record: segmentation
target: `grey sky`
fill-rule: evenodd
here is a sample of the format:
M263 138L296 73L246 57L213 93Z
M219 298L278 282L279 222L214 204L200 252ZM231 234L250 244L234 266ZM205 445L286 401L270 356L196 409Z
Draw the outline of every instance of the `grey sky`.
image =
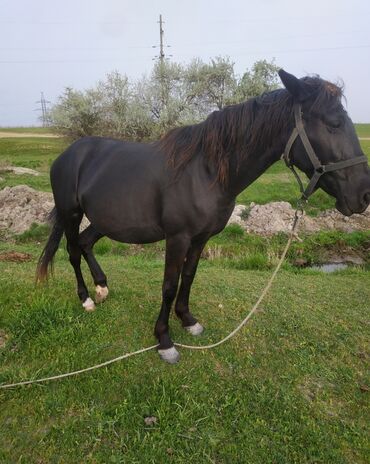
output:
M133 78L149 73L153 64L152 58L159 51L150 47L158 43L158 17L161 12L165 21L165 41L172 46L165 51L173 55L172 60L186 62L197 56L205 60L218 55L228 55L235 63L235 70L240 75L257 60L275 58L278 65L300 77L309 73L316 73L330 80L344 79L349 114L355 122L370 122L370 100L369 96L370 74L370 2L366 0L312 0L306 3L294 0L260 0L256 1L238 0L138 0L134 1L118 0L0 0L0 126L32 125L37 124L36 102L43 90L48 101L55 102L66 86L82 89L92 86L107 73L115 69Z

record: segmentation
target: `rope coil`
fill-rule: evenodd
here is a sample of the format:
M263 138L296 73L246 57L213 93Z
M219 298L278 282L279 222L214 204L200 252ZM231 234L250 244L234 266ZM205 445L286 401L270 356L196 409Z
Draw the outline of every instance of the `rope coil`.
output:
M244 319L239 324L235 329L222 339L215 343L206 345L188 345L174 342L174 345L185 349L198 350L203 350L212 349L224 343L228 340L235 336L254 314L272 285L274 280L284 261L293 239L300 219L303 214L302 204L299 202L296 209L290 234L286 245L275 268L261 294L257 301ZM37 379L8 384L0 385L0 389L4 389L44 382L70 377L101 368L127 358L155 349L160 345L156 344L133 352L124 354L99 364L82 369L58 375Z

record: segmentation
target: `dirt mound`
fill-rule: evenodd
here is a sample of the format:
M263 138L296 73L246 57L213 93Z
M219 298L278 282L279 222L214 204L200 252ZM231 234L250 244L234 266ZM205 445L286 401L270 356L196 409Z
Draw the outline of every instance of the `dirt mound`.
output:
M294 215L294 210L290 204L286 202L274 202L263 205L252 204L249 208L242 205L237 205L228 223L235 223L240 225L248 232L263 235L273 235L280 232L286 232L290 231ZM370 206L363 214L355 214L350 217L346 217L335 210L331 210L325 211L316 217L312 217L304 215L300 223L299 232L312 233L321 230L339 230L345 232L351 232L359 230L370 230Z
M53 201L53 197L51 193L37 191L25 185L20 185L13 187L6 187L0 191L0 229L6 232L11 232L17 234L22 233L29 229L32 223L42 224L47 222L47 217L54 205Z

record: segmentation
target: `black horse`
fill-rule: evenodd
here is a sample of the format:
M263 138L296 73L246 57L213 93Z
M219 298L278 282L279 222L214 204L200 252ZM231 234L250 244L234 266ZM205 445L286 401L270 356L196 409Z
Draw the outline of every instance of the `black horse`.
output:
M76 275L79 297L86 311L95 309L95 304L89 296L80 268L81 255L86 259L96 286L96 302L102 302L108 294L107 279L92 253L93 245L103 236L125 243L146 243L166 239L166 253L161 307L155 330L161 357L169 362L177 362L179 355L170 337L168 323L171 306L177 294L175 310L183 325L193 335L199 335L203 329L189 310L189 295L201 253L208 239L224 228L234 208L236 196L280 158L288 142L288 160L311 178L316 175L311 191L319 187L337 199L336 208L345 215L364 212L370 201L370 173L352 123L341 103L342 92L339 87L318 77L297 78L281 70L279 74L285 88L264 94L240 104L228 106L213 113L202 123L173 129L158 142L147 144L126 142L104 138L88 137L78 140L56 159L51 168L51 182L55 201L53 228L39 261L36 278L44 280L64 232L69 256ZM92 224L80 234L79 227L84 213ZM299 136L289 137L300 124ZM312 163L316 152L318 166ZM325 169L337 163L336 170ZM311 146L314 155L310 155L307 144Z

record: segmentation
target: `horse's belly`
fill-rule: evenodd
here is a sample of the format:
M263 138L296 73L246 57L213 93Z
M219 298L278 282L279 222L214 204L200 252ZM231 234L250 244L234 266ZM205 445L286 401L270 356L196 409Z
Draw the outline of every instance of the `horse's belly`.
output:
M165 236L163 230L159 227L155 225L149 226L141 226L121 227L121 228L105 230L104 226L99 227L99 226L94 225L101 233L114 240L121 242L127 243L140 244L156 242L162 240Z

